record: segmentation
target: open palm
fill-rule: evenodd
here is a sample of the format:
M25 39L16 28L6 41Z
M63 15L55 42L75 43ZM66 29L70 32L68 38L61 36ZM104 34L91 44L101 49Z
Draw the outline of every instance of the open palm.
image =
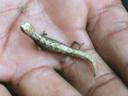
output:
M16 89L17 93L22 96L82 96L80 95L89 96L128 96L128 91L125 85L119 79L103 60L101 59L100 55L118 72L123 79L127 84L128 78L125 76L128 76L127 69L123 66L126 66L127 60L125 55L128 50L126 48L128 47L126 44L127 33L123 31L127 31L127 24L128 17L126 12L121 5L120 0L108 0L110 1L102 0L23 0L25 1L17 0L1 0L0 13L0 63L0 80L4 82L11 82L12 86ZM82 61L75 59L70 59L62 65L60 61L62 56L49 52L45 50L39 50L33 41L23 33L21 32L20 28L20 24L25 21L31 23L35 28L37 32L42 33L45 31L49 37L53 38L70 46L73 41L78 41L80 44L85 43L80 49L86 51L95 56L97 65L97 69L96 80L93 76L89 69L86 61ZM62 73L63 77L53 70L58 69ZM100 54L99 56L95 49L96 49ZM120 38L118 34L114 35L119 32ZM5 92L0 94L6 94ZM9 96L8 94L4 96ZM122 46L119 45L122 44Z

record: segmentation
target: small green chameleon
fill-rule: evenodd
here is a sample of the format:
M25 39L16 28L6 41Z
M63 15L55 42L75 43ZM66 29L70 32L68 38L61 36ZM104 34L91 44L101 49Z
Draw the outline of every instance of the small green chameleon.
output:
M92 64L92 69L95 77L96 73L96 65L95 58L93 56L86 52L76 49L69 47L66 45L58 41L48 37L45 35L43 36L36 32L32 25L27 22L23 22L20 27L23 32L27 34L27 35L33 39L40 48L45 49L49 51L55 52L70 56L79 58L90 61L90 64Z

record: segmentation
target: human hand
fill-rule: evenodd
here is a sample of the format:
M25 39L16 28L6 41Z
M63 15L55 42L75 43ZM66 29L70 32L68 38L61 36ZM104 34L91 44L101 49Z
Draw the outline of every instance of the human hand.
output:
M127 37L127 22L128 18L127 13L120 3L120 0L56 0L12 0L14 1L8 0L1 0L0 13L1 19L0 44L0 80L4 82L11 82L12 86L14 87L16 92L21 96L82 96L128 96L128 91L126 87L120 79L115 75L110 67L102 60L101 56L105 59L112 68L117 70L117 71L123 79L127 84L128 78L128 72L126 68L127 60ZM76 41L80 43L84 43L81 49L88 52L93 55L96 59L97 69L96 77L94 78L91 71L89 69L88 62L74 59L67 60L63 65L60 61L60 55L51 53L44 50L39 50L33 41L23 33L21 31L19 27L22 21L26 21L30 23L35 27L36 31L41 33L45 30L48 36L64 43L70 46L73 41ZM0 96L10 96L10 94L6 91L1 91ZM62 75L62 76L57 73L54 69L58 70ZM0 89L6 90L2 85Z

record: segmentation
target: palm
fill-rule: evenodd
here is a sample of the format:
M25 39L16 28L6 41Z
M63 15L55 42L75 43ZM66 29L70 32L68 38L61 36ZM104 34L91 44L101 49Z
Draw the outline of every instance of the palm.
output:
M100 4L98 3L95 7L95 2L99 0L85 1L87 0L41 0L31 0L27 1L27 0L22 1L20 0L16 0L12 2L5 0L7 1L3 1L5 5L0 8L0 16L7 17L5 18L0 18L1 22L0 41L0 69L1 67L0 74L0 80L3 81L12 81L15 85L15 81L19 80L20 78L32 70L44 67L59 68L61 69L61 64L58 55L48 52L44 50L40 51L32 40L23 33L21 32L20 27L21 22L26 21L30 22L34 27L35 27L36 31L42 33L44 30L48 35L48 36L64 43L70 46L70 44L74 41L76 41L80 43L84 43L81 50L87 50L97 58L97 76L98 80L102 77L104 81L104 76L108 77L108 81L112 79L115 75L113 76L111 69L102 60L94 49L90 39L86 31L85 30L88 16L90 17L94 15L96 10L93 9L97 8L101 9L100 8L103 2L103 4L108 1L102 0ZM83 94L89 93L84 90L88 91L91 85L89 82L92 82L92 75L88 75L90 74L83 68L86 68L82 61L78 63L80 64L72 65L76 67L73 67L75 71L72 70L71 74L73 74L74 78L74 82L71 81L76 88ZM72 80L69 73L68 75L65 71L65 74L69 81ZM94 42L95 42L95 37L98 36L94 36L90 33L92 40L94 39L93 43ZM85 86L80 87L78 83L74 83L81 80L80 84ZM77 77L75 73L81 73L78 79ZM121 82L116 85L123 86ZM89 10L89 6L93 7ZM97 31L96 27L93 31ZM9 5L8 9L5 7ZM94 24L95 20L94 18L94 22L90 22ZM66 72L70 72L70 67L69 70ZM99 85L102 84L100 81Z
M4 35L4 38L1 39L4 41L1 47L1 66L5 68L6 71L2 74L1 79L4 76L4 79L14 79L18 78L27 72L33 69L38 68L44 66L54 67L59 67L59 60L49 53L45 51L39 51L33 41L20 31L20 23L23 21L29 21L32 23L36 21L40 21L38 23L33 26L36 26L36 30L41 31L45 30L48 34L48 35L52 36L53 34L53 38L59 39L61 41L65 43L65 42L69 44L76 39L74 39L76 36L78 40L86 43L88 47L87 41L79 38L82 35L84 34L84 22L81 20L84 19L84 15L82 18L79 14L77 16L75 12L67 15L66 16L67 12L64 12L62 13L66 15L62 15L62 17L60 12L61 10L65 11L68 9L69 12L73 11L71 10L73 9L70 10L69 5L64 5L67 9L62 9L63 8L63 6L60 7L56 14L52 16L50 15L50 11L49 10L44 10L44 8L45 7L47 7L47 4L42 6L43 8L41 9L40 8L37 2L30 2L30 5L33 4L39 8L38 10L35 10L38 12L32 12L34 11L30 9L34 7L34 6L27 7L26 11L24 8L21 8L26 6L22 6L18 8L9 9L12 10L7 14L13 13L13 11L18 12L15 15L15 19L13 15L9 20L12 19L13 22L10 22L10 24L5 24L5 26L8 25L6 28L9 26L10 27L8 31L9 32L3 32L1 36ZM80 7L79 6L75 6L77 3L74 2L74 7L75 5L74 10L75 10ZM50 16L51 16L51 19L47 20L47 15ZM79 10L83 10L87 11L83 8L77 9ZM77 36L77 30L80 34L80 35ZM61 18L64 18L65 24L63 24L63 19ZM68 38L71 37L73 39L68 40ZM58 18L54 18L57 14ZM49 23L49 26L46 26L47 23ZM86 35L81 37L85 38L84 37L86 38ZM19 13L18 11L22 11L22 13ZM87 14L85 13L81 13L80 11L80 14ZM64 3L65 2L60 2L60 4ZM45 12L41 13L43 11L41 11L42 9ZM5 75L5 74L10 73L9 75ZM51 22L51 20L53 23L53 26ZM66 25L69 23L71 25ZM8 23L7 21L4 23ZM45 16L41 15L44 14ZM71 26L68 28L66 27ZM76 17L73 16L76 15ZM59 28L56 27L60 26L59 27ZM70 36L69 37L65 37L68 36ZM55 10L50 10L53 11ZM45 25L44 23L45 21Z

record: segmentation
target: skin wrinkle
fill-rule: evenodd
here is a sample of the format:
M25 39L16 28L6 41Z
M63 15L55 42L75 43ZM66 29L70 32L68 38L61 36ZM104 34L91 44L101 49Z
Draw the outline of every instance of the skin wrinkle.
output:
M26 6L15 7L17 8L13 7L15 8L10 8L2 11L1 10L0 15L11 11L15 11L19 10L19 15L15 18L18 19L17 17L24 13L25 11L24 10L28 7L26 7L31 0L30 0L24 5ZM5 38L7 35L9 31L9 30L8 31L8 32L2 36L0 38L1 39ZM6 29L9 29L10 29L12 25L14 25L13 23L9 25L11 25L9 28ZM16 20L13 21L16 22ZM26 8L23 8L24 7ZM21 14L20 15L20 13L21 13ZM12 29L13 29L13 28L12 27Z
M11 8L9 9L5 9L7 10L0 11L0 15L5 13L8 12L17 10L19 8Z
M21 14L23 14L20 8L19 13L12 23L11 22L9 29L8 27L7 33L2 37L6 37L6 39L1 52L3 52L0 54L4 53L4 52L6 49L9 41L9 37L10 37L12 32L11 32L19 18L21 17ZM25 7L28 5L31 0L29 0L25 5ZM14 8L17 9L19 8ZM24 8L24 10L25 10L25 9Z
M93 23L93 27L91 23L89 23L87 25L87 29L88 31L87 32L91 33L89 34L94 34L95 31L93 30L95 30L97 25L96 25L100 20L101 13L97 15L100 15L95 17L96 19L95 23L94 21ZM94 18L92 18L93 21ZM90 22L91 22L91 20L89 21Z
M14 27L16 22L19 18L20 15L18 15L12 23L11 25L10 23L10 27L8 29L7 36L5 42L3 46L2 53L3 54L7 47L9 40L9 38L12 32L13 27Z
M11 23L9 28L8 29L8 33L7 31L5 42L2 49L0 50L2 50L0 54L0 57L2 53L3 55L8 45L9 39L9 38L11 35L13 28L14 27L17 20L19 19L20 15L20 13L14 20L12 23L12 25ZM15 63L16 68L17 68L16 64ZM15 73L16 72L12 73L15 74ZM11 77L10 80L12 79ZM16 70L17 69L15 69L15 70ZM13 76L12 75L12 77L13 77Z
M97 78L96 77L96 82L94 86L91 87L87 93L87 95L85 96L93 96L93 95L96 91L97 90L101 88L101 87L106 85L112 81L118 78L112 73L107 73L103 75L102 75ZM99 79L99 83L98 81ZM100 81L100 79L101 79L101 80Z
M26 2L23 6L19 7L20 12L21 14L25 14L27 9L29 5L33 0L28 0L28 2Z
M114 3L107 5L101 8L95 10L96 12L96 14L91 14L93 15L89 17L88 20L89 21L94 20L92 19L98 16L98 14L100 14L106 10L108 10L109 8L109 10L114 7L118 7L124 9L124 8L120 3L120 2L115 3L117 4Z
M28 71L21 76L21 77L14 81L15 82L14 85L18 87L23 78L29 74L35 71L40 69L44 69L44 73L45 71L45 70L49 69L49 70L53 69L48 66L39 66L41 67L34 68ZM12 81L12 83L13 83L13 82Z
M128 21L126 20L127 21L123 21L115 22L119 25L121 26L117 26L116 28L117 30L115 31L119 32L123 31L127 29L128 29ZM122 27L121 25L122 23L123 25Z
M17 9L19 8L17 8L13 9L12 11L12 9L8 10L5 11L1 13L0 11L0 15L7 12L14 11L16 10L14 9L18 10ZM2 36L0 36L0 40L7 37L5 36L8 36L8 32ZM9 28L11 27L7 28L7 29L11 29Z
M97 10L98 11L97 14L94 15L88 19L88 22L93 22L94 23L93 27L91 23L88 23L88 27L90 27L86 29L89 29L89 33L93 33L93 35L95 31L94 31L96 28L97 24L100 20L100 18L102 15L103 14L107 12L109 12L107 11L114 7L124 8L121 6L119 5L121 4L113 4L109 5ZM93 21L96 17L97 19L95 22L95 24Z
M7 47L8 47L9 39L11 37L11 34L13 32L12 30L13 30L13 28L15 27L16 23L19 19L23 13L23 11L21 11L21 9L17 8L16 9L19 9L19 14L16 16L16 18L13 20L13 22L10 24L10 26L8 27L7 33L3 36L5 38L4 44L1 50L2 50L0 54L0 56L1 54L4 54L5 51ZM29 3L31 0L30 0L25 4L25 8ZM15 69L16 72L16 69L17 69L17 64L14 65L16 66L16 69ZM10 78L10 81L13 78L13 75L12 78ZM15 72L13 74L15 74ZM26 10L24 9L24 10ZM24 11L25 12L25 11Z
M104 41L108 39L109 38L113 38L113 36L118 35L121 33L124 33L128 31L124 31L128 29L128 26L128 25L127 24L125 24L126 26L122 28L120 27L121 28L117 27L119 29L113 28L116 29L112 32L110 32L106 35L101 38L99 46L100 45L102 45ZM117 23L119 23L128 23L128 22L122 22L124 21L120 22Z
M104 36L101 40L102 42L109 38L113 38L112 37L119 34L120 33L124 33L128 31L124 31L128 29L128 26L125 27L121 29L117 30L116 30Z

